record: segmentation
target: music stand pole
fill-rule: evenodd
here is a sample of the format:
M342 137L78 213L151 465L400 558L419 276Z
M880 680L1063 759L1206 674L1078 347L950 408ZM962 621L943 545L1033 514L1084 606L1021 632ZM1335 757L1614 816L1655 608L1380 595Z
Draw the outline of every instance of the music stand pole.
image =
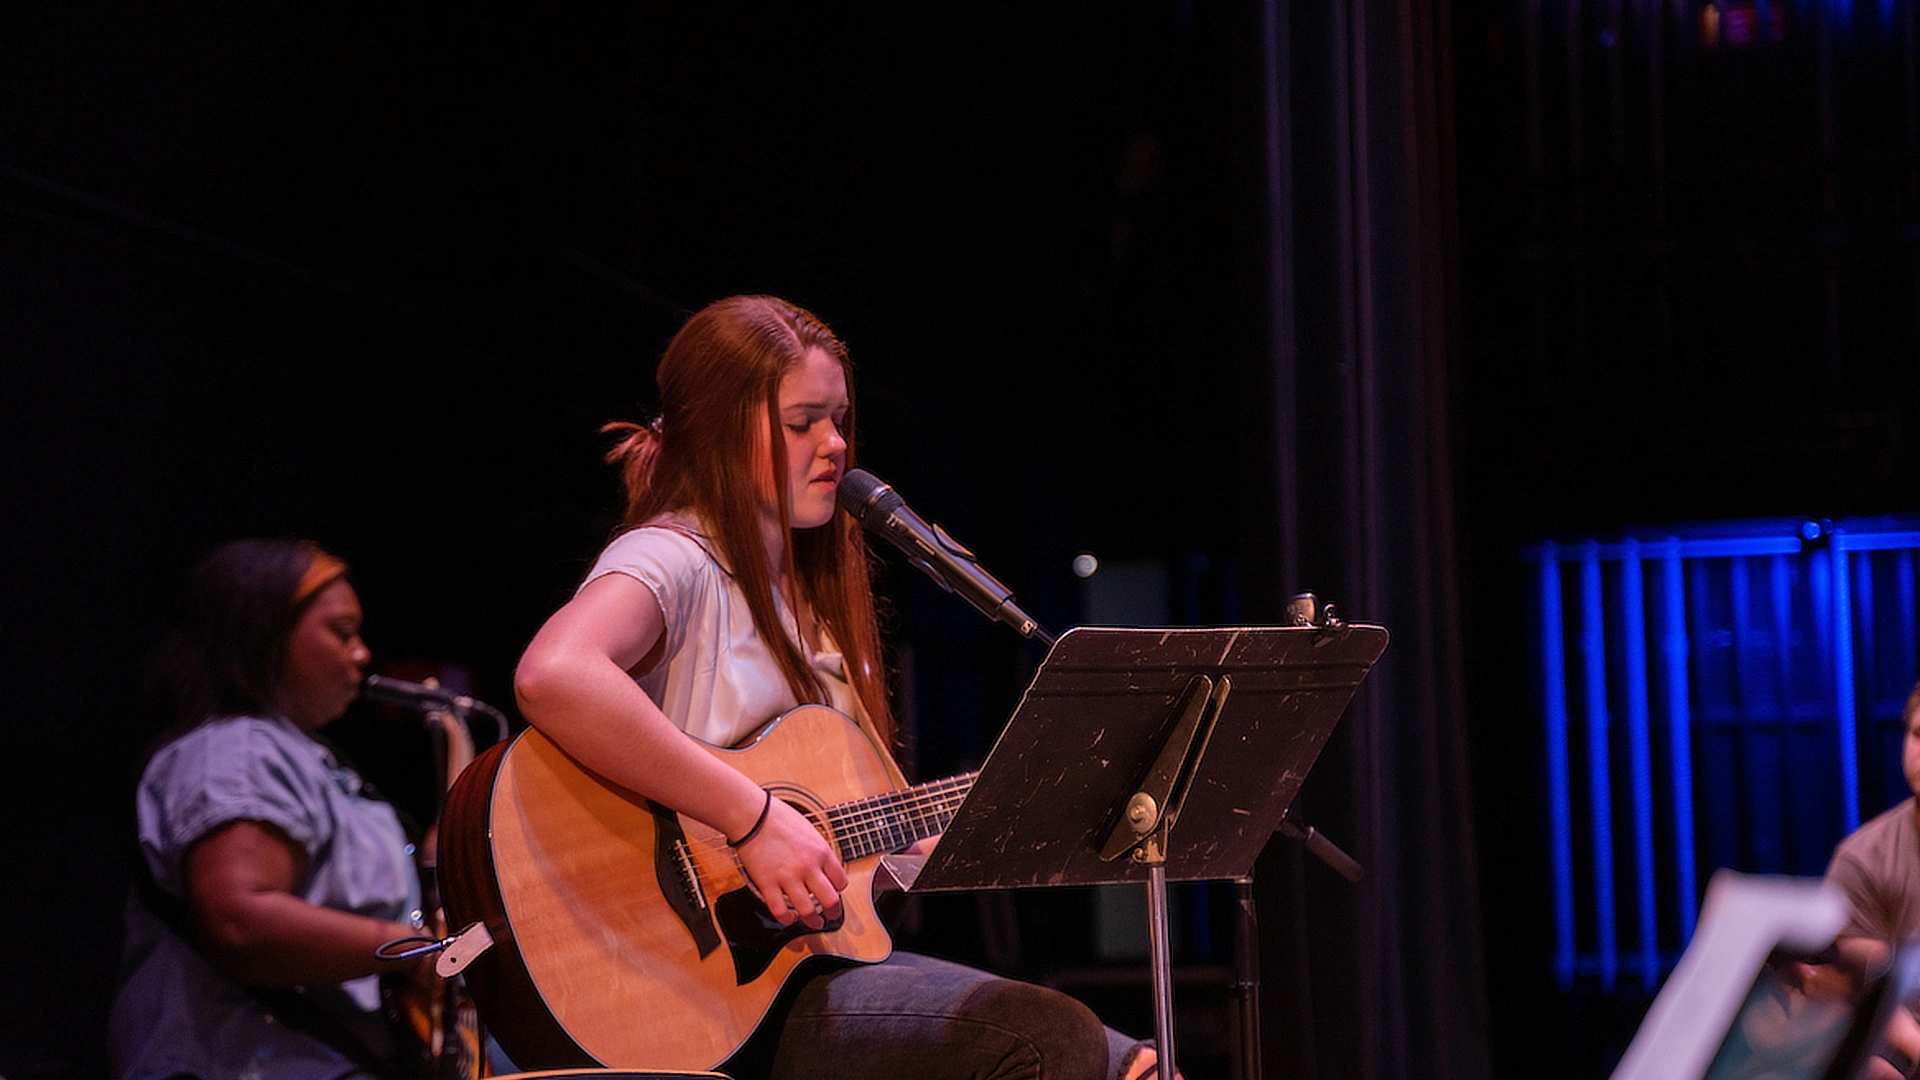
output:
M1155 1039L1162 1077L1170 1078L1176 1075L1174 1065L1175 1055L1172 995L1170 932L1165 865L1161 864L1151 867L1147 885L1149 900L1149 934L1154 995L1155 1025Z

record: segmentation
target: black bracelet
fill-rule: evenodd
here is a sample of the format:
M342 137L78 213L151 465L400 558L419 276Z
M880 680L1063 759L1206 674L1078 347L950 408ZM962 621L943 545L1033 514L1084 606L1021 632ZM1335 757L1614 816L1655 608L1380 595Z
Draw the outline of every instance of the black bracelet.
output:
M729 847L738 848L755 837L764 825L766 821L770 810L772 798L771 791L766 789L762 810L752 827L741 837L737 840L728 839Z

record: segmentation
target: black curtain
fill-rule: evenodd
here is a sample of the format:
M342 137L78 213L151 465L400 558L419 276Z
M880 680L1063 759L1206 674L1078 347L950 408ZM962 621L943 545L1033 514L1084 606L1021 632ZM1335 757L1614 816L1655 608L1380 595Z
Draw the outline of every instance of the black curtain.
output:
M1268 110L1263 116L1267 351L1266 465L1247 471L1266 527L1248 532L1246 566L1267 566L1275 578L1253 583L1267 620L1297 591L1314 591L1346 620L1383 624L1393 637L1296 804L1297 815L1355 855L1367 872L1352 885L1285 843L1270 848L1255 876L1262 927L1263 1057L1267 1076L1472 1078L1490 1073L1462 644L1451 420L1458 347L1450 231L1453 227L1451 78L1446 7L1401 0L1296 3L1268 0L1260 33Z
M56 867L0 932L19 972L1 1066L12 1076L92 1076L115 963L124 870L107 843L125 834L126 700L178 576L208 541L262 531L312 534L353 559L384 658L456 658L488 679L480 696L505 704L513 658L610 528L611 478L597 466L596 423L645 409L646 367L682 306L739 288L792 291L847 332L861 358L867 459L981 551L1056 629L1072 621L1071 553L1180 561L1203 551L1238 608L1181 615L1182 621L1275 623L1290 593L1310 589L1395 638L1304 791L1298 811L1367 865L1357 887L1277 840L1258 869L1265 1063L1270 1076L1484 1075L1487 1035L1465 752L1448 416L1454 347L1446 18L1408 0L1079 7L1012 25L981 14L900 49L899 25L809 12L771 21L688 7L544 13L528 22L349 21L296 4L254 21L103 16L87 6L24 5L0 38L0 65L36 95L0 122L0 212L14 352L0 370L12 409L3 442L24 463L8 563L28 638L15 655L16 772L73 798L53 828L22 831L7 865ZM1019 647L897 563L899 608L950 717L924 711L923 767L938 768L1009 708L1029 668Z

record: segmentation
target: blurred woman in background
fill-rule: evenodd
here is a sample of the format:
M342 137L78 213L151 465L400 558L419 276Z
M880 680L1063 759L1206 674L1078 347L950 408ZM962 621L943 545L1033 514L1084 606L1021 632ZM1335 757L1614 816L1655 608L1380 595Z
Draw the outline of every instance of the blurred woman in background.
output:
M110 1055L120 1080L269 1078L287 1080L396 1075L399 1045L383 1010L380 977L431 980L425 962L377 960L378 946L419 932L421 897L411 842L394 807L375 796L317 735L357 697L371 655L361 636L363 613L343 562L308 541L244 540L222 545L191 571L178 624L156 654L146 689L163 732L146 758L135 797L139 851L121 984L110 1018Z

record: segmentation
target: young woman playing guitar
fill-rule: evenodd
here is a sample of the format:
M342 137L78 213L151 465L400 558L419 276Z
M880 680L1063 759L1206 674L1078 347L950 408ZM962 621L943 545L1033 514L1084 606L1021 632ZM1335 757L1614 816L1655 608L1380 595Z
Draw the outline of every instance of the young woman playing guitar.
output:
M772 927L802 935L831 931L856 907L838 848L819 821L711 748L732 747L799 705L832 706L866 732L884 757L893 734L862 533L836 505L836 485L851 465L854 403L846 348L818 317L767 295L722 299L691 317L667 347L658 370L660 417L650 425L620 425L624 439L610 457L622 467L628 499L624 530L606 547L576 594L541 627L517 667L516 692L521 710L538 732L608 785L690 821L752 890L754 908ZM1152 1049L1107 1028L1082 1004L1058 992L923 956L895 953L874 963L815 963L797 969L750 1039L717 1068L732 1076L867 1078L1029 1076L1102 1080L1150 1074ZM671 1026L637 1014L631 1021L652 1038L673 1040Z

